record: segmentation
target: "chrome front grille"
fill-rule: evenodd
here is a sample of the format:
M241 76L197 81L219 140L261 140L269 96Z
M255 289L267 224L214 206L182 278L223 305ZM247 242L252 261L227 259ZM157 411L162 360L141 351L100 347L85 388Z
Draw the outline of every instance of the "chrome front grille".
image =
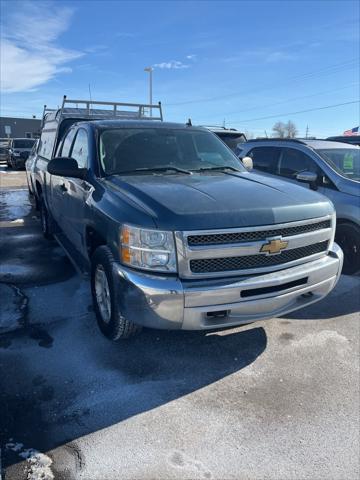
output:
M326 252L328 245L328 241L323 242L282 252L281 254L272 256L268 255L254 255L234 257L204 259L190 260L190 268L192 272L196 274L201 273L208 273L234 271L240 271L246 269L250 269L262 267L275 266L301 259L322 252Z
M235 229L202 231L175 232L178 259L179 275L183 278L200 278L262 273L274 271L293 266L321 257L326 253L334 236L334 219L330 215L321 218L291 223L257 227L243 227ZM272 254L263 247L270 243L281 243L283 250Z
M188 246L227 244L231 244L252 241L264 240L267 238L274 236L280 236L284 237L288 236L297 235L327 228L331 228L331 219L315 223L301 225L285 228L257 231L232 232L232 233L191 235L188 236Z

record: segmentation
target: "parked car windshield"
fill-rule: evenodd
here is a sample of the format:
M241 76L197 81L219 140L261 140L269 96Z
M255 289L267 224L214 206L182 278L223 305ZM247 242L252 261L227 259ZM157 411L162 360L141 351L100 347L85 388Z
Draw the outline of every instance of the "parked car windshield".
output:
M27 148L31 149L33 147L35 140L36 139L20 139L18 140L14 140L13 143L13 148Z
M179 169L189 171L216 168L228 168L239 171L246 171L237 158L216 136L209 132L192 129L150 128L141 129L126 128L104 130L100 135L100 162L106 175L114 174L131 173L137 170L165 169L169 166L169 172Z
M317 149L317 151L326 162L335 170L342 175L353 180L360 181L360 148L334 148L332 149Z

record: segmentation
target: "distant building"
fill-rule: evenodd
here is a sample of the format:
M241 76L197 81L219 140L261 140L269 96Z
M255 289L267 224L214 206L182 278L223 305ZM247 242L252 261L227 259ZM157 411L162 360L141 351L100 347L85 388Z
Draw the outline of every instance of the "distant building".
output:
M41 120L34 118L22 118L4 117L0 117L0 138L38 138L40 135Z

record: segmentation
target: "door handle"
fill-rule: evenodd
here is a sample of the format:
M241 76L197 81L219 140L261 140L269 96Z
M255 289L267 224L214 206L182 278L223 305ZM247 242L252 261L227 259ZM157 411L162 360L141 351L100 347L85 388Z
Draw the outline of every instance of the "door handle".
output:
M62 192L67 192L68 189L67 188L65 184L63 184L65 183L61 184L60 189Z

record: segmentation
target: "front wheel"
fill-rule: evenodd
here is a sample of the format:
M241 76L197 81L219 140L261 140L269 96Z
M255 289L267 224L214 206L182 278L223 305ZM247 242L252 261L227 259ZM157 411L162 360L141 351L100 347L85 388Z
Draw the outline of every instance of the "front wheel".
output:
M41 198L39 202L40 219L43 236L47 239L51 239L53 235L52 220L50 215L47 209L43 199Z
M114 341L128 338L136 334L141 331L141 327L133 323L126 319L121 311L121 307L118 300L118 294L119 285L114 278L113 271L114 258L110 250L105 245L97 248L92 258L91 273L91 287L94 307L99 328L106 337Z
M342 249L344 253L344 264L342 273L349 275L352 275L360 271L360 228L353 224L347 223L337 225L335 240L339 245Z

